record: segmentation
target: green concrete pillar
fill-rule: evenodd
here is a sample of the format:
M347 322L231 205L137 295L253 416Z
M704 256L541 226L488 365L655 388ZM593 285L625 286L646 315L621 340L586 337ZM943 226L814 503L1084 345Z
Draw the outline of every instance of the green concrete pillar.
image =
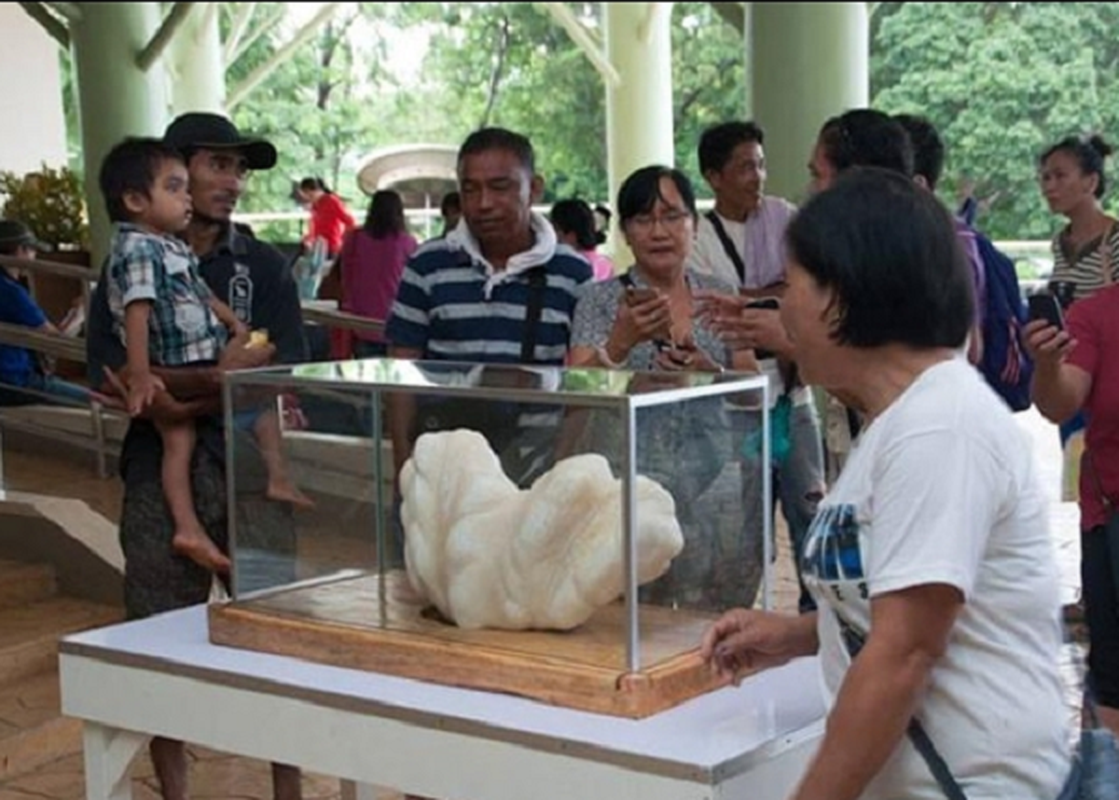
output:
M670 28L672 3L636 2L632 3L608 2L605 6L605 39L608 58L620 77L618 86L607 85L607 146L610 195L609 203L613 208L621 182L635 169L656 163L674 166L674 139ZM612 231L612 251L619 269L627 268L631 255L620 236Z
M81 2L80 18L71 25L71 43L81 129L86 197L90 215L94 264L98 264L107 252L109 226L97 179L102 158L116 142L128 135L161 136L167 120L166 84L164 70L158 61L147 74L136 66L136 56L151 38L161 22L160 3L99 3Z
M766 131L766 153L769 170L767 192L797 201L803 199L808 180L806 167L819 129L828 117L869 103L869 24L867 3L779 3L753 3L749 29L752 39L749 49L753 117Z
M171 103L173 116L190 111L205 111L225 114L225 68L217 14L218 3L201 3L178 31L170 46L168 70L171 76Z

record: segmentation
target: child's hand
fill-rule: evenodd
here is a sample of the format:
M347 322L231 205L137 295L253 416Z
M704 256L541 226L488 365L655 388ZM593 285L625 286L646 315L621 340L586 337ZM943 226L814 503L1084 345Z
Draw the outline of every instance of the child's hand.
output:
M157 392L166 391L165 385L161 379L152 373L144 373L130 378L128 385L128 410L130 415L137 416L151 404Z
M251 330L249 326L239 320L235 320L230 330L231 337L246 336L250 334Z

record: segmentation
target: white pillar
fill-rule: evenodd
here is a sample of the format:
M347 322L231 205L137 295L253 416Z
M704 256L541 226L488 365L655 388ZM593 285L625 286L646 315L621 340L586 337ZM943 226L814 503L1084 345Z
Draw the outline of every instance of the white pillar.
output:
M607 86L607 145L610 206L614 206L620 185L633 170L652 164L674 165L674 141L670 27L672 3L636 2L632 3L608 2L605 6L605 39L608 57L620 76L619 86ZM631 257L621 238L612 231L613 253L620 269L627 268Z
M167 104L163 69L158 63L146 72L137 67L136 56L149 41L161 22L160 5L156 3L83 3L79 4L80 18L71 24L70 32L80 117L85 173L85 190L91 225L93 263L96 267L107 253L109 226L97 179L102 159L109 149L125 136L161 136L167 122Z
M869 102L869 31L867 2L809 3L753 3L749 30L752 40L749 46L753 117L766 131L766 155L769 169L768 192L793 199L802 199L808 179L806 166L819 129L827 118L851 108L866 107Z
M190 111L225 112L225 68L218 21L218 4L213 2L200 3L178 32L170 45L168 70L171 82L172 116Z

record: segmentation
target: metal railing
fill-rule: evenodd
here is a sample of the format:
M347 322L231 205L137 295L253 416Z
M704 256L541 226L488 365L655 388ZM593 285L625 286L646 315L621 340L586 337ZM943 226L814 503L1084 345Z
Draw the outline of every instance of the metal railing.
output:
M112 449L106 437L105 416L127 417L125 411L105 406L94 396L87 405L24 387L0 382L0 387L30 397L41 398L56 405L76 409L88 409L90 416L90 436L87 442L75 436L72 430L56 430L45 424L18 422L11 415L5 419L0 405L0 427L5 425L49 438L93 449L97 462L97 472L100 477L107 477L107 459ZM0 344L29 350L37 354L82 364L87 362L85 337L34 329L23 326L0 322ZM49 261L49 257L41 259L24 259L0 255L0 266L21 272L71 278L79 282L84 304L88 309L90 292L100 273L88 267ZM305 301L302 308L304 322L358 332L375 333L383 330L384 322L344 312L332 307L332 301Z

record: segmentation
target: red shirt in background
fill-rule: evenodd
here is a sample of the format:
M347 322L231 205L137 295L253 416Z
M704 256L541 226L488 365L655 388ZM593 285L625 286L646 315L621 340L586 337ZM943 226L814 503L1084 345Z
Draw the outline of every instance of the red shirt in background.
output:
M386 321L394 301L406 262L417 249L417 242L410 234L404 233L382 238L374 238L363 229L357 229L348 235L340 257L342 272L342 289L341 310L368 318ZM383 342L383 336L378 333L355 332L355 336L366 341Z
M308 232L304 238L305 243L309 248L316 238L323 238L326 242L329 255L334 256L340 251L344 235L356 225L355 221L339 197L331 193L325 193L312 204L310 211L310 224Z
M1079 489L1082 529L1087 530L1105 523L1107 515L1100 496L1100 484L1105 495L1115 503L1119 503L1119 284L1101 290L1090 297L1075 302L1070 308L1067 319L1068 332L1078 343L1066 362L1089 373L1093 381L1084 409L1088 420L1085 435L1085 454L1082 458Z

